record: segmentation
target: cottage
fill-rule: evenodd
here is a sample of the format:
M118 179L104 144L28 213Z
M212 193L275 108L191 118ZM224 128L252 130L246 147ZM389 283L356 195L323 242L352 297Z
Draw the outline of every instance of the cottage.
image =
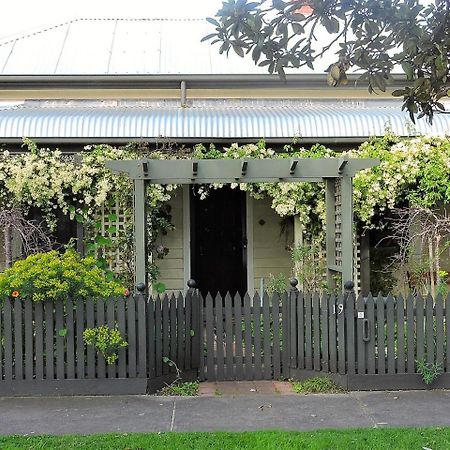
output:
M188 145L216 143L219 147L239 143L253 143L263 138L276 152L296 138L305 146L322 142L338 150L345 150L362 142L371 136L383 135L387 128L402 136L414 134L443 134L449 129L450 117L443 114L436 115L432 126L421 120L413 129L399 103L387 93L375 97L368 94L365 87L355 83L356 75L350 76L350 84L338 89L327 87L323 73L288 73L286 82L268 74L249 60L231 54L228 59L200 39L208 33L208 24L202 19L173 20L169 19L78 19L0 43L0 142L9 149L19 151L23 137L33 139L40 145L54 146L72 154L93 143L125 144L131 141L144 141L156 146L169 142ZM171 201L171 214L175 229L162 238L161 244L171 250L160 263L161 281L169 291L183 290L188 279L195 278L201 290L254 291L266 283L270 275L281 273L288 277L292 270L290 247L301 239L302 231L297 220L280 226L280 218L272 208L269 200L256 200L240 190L227 188L213 191L204 201L186 185L178 190ZM369 241L360 242L360 283L363 290L369 290ZM76 235L75 227L65 227L69 234ZM396 82L400 87L405 80L397 76ZM183 35L183 47L179 43L179 35Z

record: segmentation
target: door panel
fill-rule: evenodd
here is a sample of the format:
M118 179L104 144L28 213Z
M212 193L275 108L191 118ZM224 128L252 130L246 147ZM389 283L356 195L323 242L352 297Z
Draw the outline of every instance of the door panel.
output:
M206 199L200 201L199 194L191 195L191 215L192 219L191 234L192 276L195 280L199 289L204 295L209 291L213 296L219 291L223 296L228 290L233 296L237 291L243 294L246 290L246 262L245 211L245 193L239 190L226 187L220 189L212 190Z

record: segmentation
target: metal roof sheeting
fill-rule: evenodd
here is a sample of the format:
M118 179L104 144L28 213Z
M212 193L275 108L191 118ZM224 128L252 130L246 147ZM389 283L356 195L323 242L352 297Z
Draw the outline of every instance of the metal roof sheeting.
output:
M214 31L214 27L203 18L199 19L114 19L77 19L12 39L0 41L0 75L46 75L83 74L87 75L118 74L267 74L267 68L255 66L251 58L241 58L231 51L228 57L219 53L219 45L210 46L210 42L201 42L201 38ZM323 60L315 62L317 72L323 74L330 62ZM313 73L305 67L300 69L288 69L286 73ZM321 49L321 42L316 43Z
M110 141L114 139L152 139L163 137L179 140L250 139L284 140L289 141L294 137L316 139L355 139L384 134L387 128L400 135L423 134L443 135L450 131L450 115L436 113L432 127L424 120L419 120L413 127L406 114L401 111L397 101L390 105L385 102L379 105L375 102L322 103L293 101L283 104L259 101L252 103L203 102L195 106L182 108L166 101L150 104L129 102L109 106L103 104L83 105L78 102L64 103L52 102L47 106L27 104L0 110L0 139L19 139L23 137L61 139L104 139Z

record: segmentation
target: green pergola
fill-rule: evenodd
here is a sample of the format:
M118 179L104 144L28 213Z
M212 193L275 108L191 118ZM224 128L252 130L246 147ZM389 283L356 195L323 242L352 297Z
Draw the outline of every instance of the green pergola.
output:
M146 199L145 192L147 184L175 184L248 183L271 183L324 182L326 186L326 246L327 280L331 287L334 283L336 274L341 274L343 287L345 282L353 279L354 242L353 221L353 194L352 190L353 178L357 172L379 165L379 161L375 159L353 159L345 157L341 158L313 158L243 159L229 160L211 159L155 160L151 159L112 161L106 161L106 167L115 172L127 173L134 183L134 234L135 256L135 284L143 283L147 286L146 262L148 258L146 251Z

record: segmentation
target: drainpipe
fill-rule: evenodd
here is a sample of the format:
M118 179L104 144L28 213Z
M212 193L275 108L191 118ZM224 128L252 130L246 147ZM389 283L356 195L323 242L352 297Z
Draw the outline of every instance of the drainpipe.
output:
M187 94L186 81L182 80L180 85L181 95L181 107L183 108L187 106Z

